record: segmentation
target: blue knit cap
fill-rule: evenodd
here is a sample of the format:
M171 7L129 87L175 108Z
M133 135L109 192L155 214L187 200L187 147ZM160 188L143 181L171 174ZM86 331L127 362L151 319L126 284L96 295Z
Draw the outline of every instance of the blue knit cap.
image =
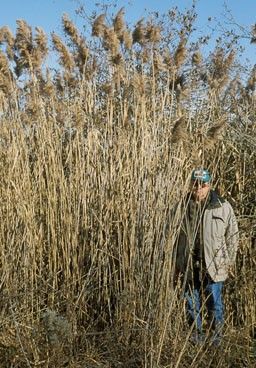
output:
M191 178L191 180L195 181L197 180L201 181L205 183L207 183L211 181L211 176L208 170L200 168L198 169L193 170Z

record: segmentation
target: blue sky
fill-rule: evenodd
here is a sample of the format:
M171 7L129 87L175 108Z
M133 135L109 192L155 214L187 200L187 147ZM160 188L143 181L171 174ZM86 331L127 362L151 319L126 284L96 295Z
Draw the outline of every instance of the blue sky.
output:
M1 3L0 22L0 27L7 24L15 33L17 19L24 19L33 27L38 26L43 28L47 34L53 31L61 34L61 17L63 13L67 13L80 30L84 22L82 18L74 12L78 8L79 4L84 5L85 10L90 15L95 8L93 5L97 0L6 0ZM125 5L126 10L126 19L130 24L134 23L146 14L146 11L157 11L162 14L175 5L181 10L192 7L192 0L159 0L155 1L151 0L116 0L117 5L117 9ZM198 15L197 25L200 33L204 34L207 26L207 17L217 18L222 25L227 24L223 17L224 9L224 0L199 0L196 3L196 11ZM225 2L230 10L236 23L248 29L256 22L256 0L225 0ZM256 45L250 45L250 40L244 40L243 44L245 48L245 55L249 60L250 64L254 65L255 59ZM113 3L114 0L98 0L99 3L104 3L106 4Z

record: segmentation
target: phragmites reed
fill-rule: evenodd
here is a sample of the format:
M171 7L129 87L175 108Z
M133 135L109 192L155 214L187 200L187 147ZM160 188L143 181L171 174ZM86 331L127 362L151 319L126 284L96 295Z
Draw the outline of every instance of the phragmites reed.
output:
M174 60L172 55L169 49L165 48L163 52L163 60L166 65L169 68L167 69L172 69L174 65Z
M148 23L145 32L145 38L151 43L155 44L160 42L161 38L161 31L160 27L155 25L151 23Z
M179 103L183 97L184 98L187 97L189 92L188 84L186 83L186 79L184 74L180 74L182 75L177 75L176 77L170 86L170 87L174 89L177 103ZM181 107L179 106L178 106L179 108Z
M43 62L47 56L48 51L47 38L46 34L45 33L41 28L37 27L36 28L36 34L34 38L35 45L32 56L33 56L32 61L34 67L38 69L40 68Z
M124 30L123 34L123 38L122 41L126 49L130 50L132 47L133 42L133 38L131 32L127 31L129 30Z
M195 51L197 52L193 53L192 58L192 64L197 65L195 66L199 66L201 64L202 60L202 56L200 52L199 51Z
M235 97L239 91L240 91L242 87L241 83L237 77L232 80L231 81L229 84L228 91L231 97L232 96L234 100L235 98Z
M147 63L149 60L151 55L150 48L146 47L145 46L142 50L137 53L138 57L138 59L140 59L143 63Z
M12 75L9 67L9 63L7 58L5 54L0 50L0 89L5 95L12 90L11 89L11 81Z
M15 41L15 37L13 35L10 29L8 28L10 27L5 26L1 28L1 32L3 32L5 42L10 46L13 47Z
M180 89L184 89L185 85L186 79L184 74L179 74L181 75L177 75L173 82L174 90Z
M165 71L166 70L166 66L164 62L162 57L161 56L158 52L155 52L154 55L153 59L154 67L155 72Z
M60 37L53 32L51 35L52 36L52 40L54 47L54 48L59 54L59 61L62 66L68 71L71 72L73 69L75 64L73 56L65 45L60 38Z
M106 15L104 14L100 14L95 20L92 26L92 36L100 37L104 35L104 33L106 26L104 22L105 22L105 19Z
M76 53L74 55L74 59L76 63L76 64L79 68L79 70L82 74L84 71L84 65L85 65L88 58L89 52L89 51L84 38L82 35L80 35L77 29L73 23L69 18L67 14L64 14L62 18L62 23L64 31L71 39L76 49Z
M250 42L254 44L255 42L256 44L256 24L254 24L251 28L251 38Z
M36 45L38 48L39 49L40 47L41 55L44 57L46 57L48 51L48 47L47 42L48 42L47 37L45 33L41 28L37 27L36 28L36 34L34 38Z
M189 134L187 128L187 123L185 118L183 117L185 116L181 116L175 123L172 130L171 143L178 143L182 142L186 144L189 140Z
M16 36L14 46L15 50L17 50L18 54L16 60L16 66L15 71L17 75L18 76L22 73L23 69L27 69L31 67L32 67L32 55L33 47L32 28L23 20L18 20L16 21L17 25Z
M218 139L222 136L224 128L225 128L225 123L226 123L224 119L222 121L215 124L215 125L208 129L207 134L207 136L208 138L217 140Z
M104 31L103 38L103 48L104 46L105 50L110 51L111 55L116 55L118 52L120 44L116 32L115 34L114 28L110 27L111 28L106 27Z
M69 36L75 45L79 45L80 43L80 36L77 29L73 23L69 18L67 14L64 14L62 18L62 24L64 32Z
M10 71L9 67L9 63L7 58L4 52L0 50L0 71L1 75L7 76L7 74L8 76Z
M9 59L12 60L14 59L14 54L13 49L15 41L15 37L13 35L11 31L8 26L4 26L0 28L0 45L3 43L7 44L6 45L6 52Z
M41 80L41 84L40 85L43 96L44 95L48 97L50 96L54 96L55 89L55 85L54 85L53 81L49 68L47 68L46 71L46 75L45 79Z
M112 63L115 65L122 65L123 61L123 59L121 53L116 53L118 54L113 55L111 58Z
M58 73L56 73L53 80L54 82L54 84L58 93L59 94L63 94L64 92L65 87L64 82L63 76L62 76L59 71ZM63 112L61 108L60 108L58 112Z
M145 93L145 89L146 79L143 75L137 72L136 71L131 79L131 85L136 93L139 93L141 95Z
M235 51L233 50L231 50L226 58L224 63L227 71L229 71L234 61L235 57Z
M15 59L16 65L15 70L18 77L22 73L23 69L30 69L40 73L40 68L47 55L48 52L47 37L44 31L40 28L36 26L36 34L33 40L32 30L30 26L23 20L17 20L17 25L16 37L13 44L13 41L11 35L9 35L9 44L10 58Z
M195 47L192 20L186 12L185 17L176 10L172 13L154 17L157 29L151 19L138 22L136 32L125 27L121 9L111 24L104 25L104 16L95 20L93 33L99 37L88 44L66 15L62 20L65 38L52 34L54 56L60 57L58 64L48 69L42 63L48 51L46 36L39 28L31 36L31 29L20 23L16 42L4 27L0 29L0 161L1 223L0 230L1 284L0 345L0 366L17 368L43 366L59 368L66 366L81 367L103 367L118 366L163 368L175 361L175 368L196 367L255 367L255 350L250 349L255 339L255 199L256 193L255 110L253 102L256 78L254 68L247 83L248 69L234 62L229 47L216 60L197 54L201 41ZM210 336L200 347L191 341L192 329L187 322L182 291L182 280L176 277L175 263L177 242L186 212L181 203L186 202L192 167L208 167L221 195L236 202L234 209L238 215L241 246L234 271L237 275L225 285L225 329L220 349L213 348ZM234 84L227 83L219 96L211 88L208 78L222 81L224 71L238 77ZM13 71L17 61L24 74L20 80ZM11 61L7 49L8 45L14 54ZM249 222L241 229L241 219ZM198 78L204 72L204 83ZM82 18L89 23L91 17Z
M17 25L17 28L15 42L15 47L21 50L27 51L31 51L33 47L32 30L31 26L30 26L23 20L18 20L16 21Z
M233 62L235 57L235 53L232 49L229 53L227 57L225 57L225 51L222 47L218 47L215 51L212 56L212 61L211 67L210 69L212 70L211 74L209 78L209 84L212 89L214 89L219 90L225 86L229 78L229 72L233 64Z
M145 29L145 25L143 23L144 19L142 19L138 21L132 34L134 44L137 43L141 45L143 45L145 42L145 34L146 30Z
M75 58L76 63L79 67L80 72L82 73L84 70L84 66L86 63L88 59L89 55L89 51L85 41L83 40L85 39L81 39L78 47L77 54Z
M116 32L117 36L120 41L123 41L123 33L126 27L124 21L123 16L124 18L124 7L122 7L118 12L115 17L113 23L114 31Z
M212 65L215 78L221 78L224 72L224 66L225 54L225 50L222 48L220 47L216 49L212 56Z
M0 45L3 43L4 39L4 32L3 28L5 27L1 27L0 30Z
M174 59L175 65L177 68L178 69L184 64L186 57L187 53L186 46L186 41L183 39L181 39L176 50L174 54Z
M72 90L76 88L77 86L77 79L74 74L70 73L70 71L69 70L65 70L63 74L63 78L66 86L70 89Z
M256 66L254 66L252 70L249 78L246 85L246 89L249 91L254 92L256 88Z
M207 130L206 135L204 141L204 149L207 151L209 151L215 148L218 142L222 137L223 136L226 125L225 123L226 123L224 119L223 120L217 123Z

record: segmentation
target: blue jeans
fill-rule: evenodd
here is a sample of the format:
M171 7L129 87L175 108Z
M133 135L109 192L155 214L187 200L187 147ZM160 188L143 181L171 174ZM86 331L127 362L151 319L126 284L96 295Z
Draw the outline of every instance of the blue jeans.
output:
M222 294L223 282L215 282L210 279L210 276L205 275L202 281L197 273L195 275L193 281L189 281L186 287L185 296L187 303L187 311L189 319L190 324L194 323L196 328L199 333L202 333L203 324L202 323L202 308L206 308L208 316L208 322L213 329L215 330L216 334L221 335L222 328L224 323L224 311L222 299ZM205 303L203 306L202 299L203 295Z

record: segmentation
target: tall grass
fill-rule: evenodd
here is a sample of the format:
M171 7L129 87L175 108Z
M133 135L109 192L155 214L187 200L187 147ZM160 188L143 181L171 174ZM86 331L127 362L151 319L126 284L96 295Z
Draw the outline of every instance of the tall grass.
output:
M107 24L103 15L98 16L91 28L96 43L90 47L66 14L63 18L63 31L69 39L67 44L56 34L52 34L53 45L60 58L60 70L55 74L43 67L48 48L44 33L37 28L35 36L25 21L18 21L15 37L6 27L0 29L2 48L0 56L0 98L2 108L0 133L1 175L0 183L1 239L1 313L0 354L2 367L98 367L230 367L252 367L255 356L252 346L255 335L255 201L256 189L254 70L245 84L232 78L235 65L233 51L218 46L208 59L203 60L198 43L196 51L187 40L195 16L187 14L183 16L182 32L169 33L155 21L139 21L133 30L129 30L124 21L122 8L113 20L113 24ZM234 277L228 280L225 291L226 311L225 336L221 352L208 345L197 347L191 345L189 338L191 331L186 324L181 288L174 279L173 247L177 238L181 214L171 210L187 193L191 169L198 165L208 166L214 175L216 187L233 205L238 217L241 235L239 253ZM168 21L178 21L181 16L170 12Z

